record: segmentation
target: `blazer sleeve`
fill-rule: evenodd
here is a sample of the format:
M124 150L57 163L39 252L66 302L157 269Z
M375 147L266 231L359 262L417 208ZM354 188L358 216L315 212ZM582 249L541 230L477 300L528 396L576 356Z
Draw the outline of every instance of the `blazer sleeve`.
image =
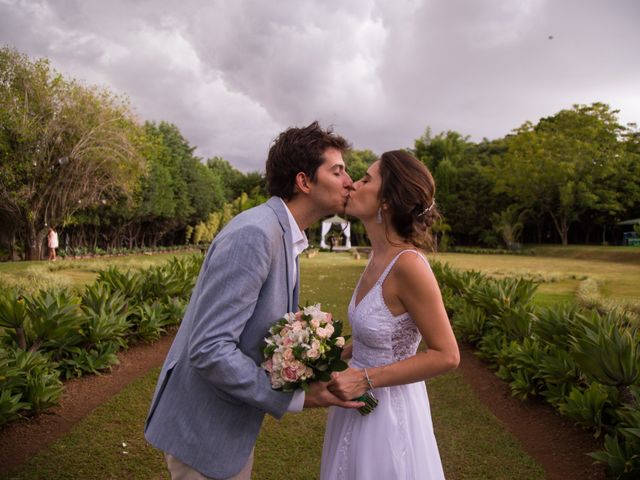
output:
M237 400L267 412L278 419L285 413L292 397L291 393L274 391L264 370L238 348L240 337L247 322L252 316L263 285L268 276L274 256L272 240L259 228L249 225L230 232L212 251L205 268L195 305L194 322L189 341L189 358L192 366L204 379L218 389Z

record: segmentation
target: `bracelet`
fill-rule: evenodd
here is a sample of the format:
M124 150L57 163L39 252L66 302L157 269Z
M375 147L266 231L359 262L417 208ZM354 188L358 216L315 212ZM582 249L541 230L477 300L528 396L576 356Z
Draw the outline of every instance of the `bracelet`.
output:
M364 368L364 372L366 380L369 386L369 390L371 390L374 388L371 380L370 379L366 368Z

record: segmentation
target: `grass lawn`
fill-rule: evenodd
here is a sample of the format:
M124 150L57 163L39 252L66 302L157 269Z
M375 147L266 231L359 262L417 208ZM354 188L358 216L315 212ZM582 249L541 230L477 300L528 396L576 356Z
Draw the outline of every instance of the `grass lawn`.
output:
M503 255L483 255L452 253L438 253L429 257L462 270L478 270L495 277L522 276L543 281L538 290L545 302L550 299L569 300L573 297L579 286L581 281L591 278L597 281L604 296L614 299L640 300L640 263L607 262L603 260L567 258L547 256ZM637 254L640 258L640 249Z
M564 246L560 245L526 245L524 250L533 250L536 256L556 257L565 258L593 260L609 262L632 263L640 266L640 247L620 246L573 245Z
M162 456L145 442L142 434L143 424L158 374L157 369L115 396L88 416L67 435L6 478L17 479L45 479L50 480L74 478L93 479L150 479L167 478ZM434 420L444 465L449 478L458 479L494 478L498 479L519 478L544 479L543 469L520 449L519 445L475 396L459 374L453 373L428 382ZM312 479L318 477L326 410L314 410L287 416L280 422L267 418L257 444L253 478L266 479ZM366 261L353 261L349 255L327 255L304 260L301 267L303 284L302 301L321 302L339 318L346 318L347 305L353 288Z
M63 438L5 478L14 480L119 479L168 479L161 453L146 443L142 434L144 420L154 388L159 368L135 383L94 411ZM541 467L522 451L518 444L476 397L458 373L452 373L430 381L428 386L435 429L446 475L450 479L502 479L525 478L533 480L545 478ZM318 478L326 410L311 410L298 414L287 415L279 422L267 416L257 444L253 479L268 480Z
M143 269L165 262L175 256L180 257L194 254L195 252L186 252L146 255L142 254L119 257L98 257L94 259L63 259L55 262L41 261L7 262L0 263L0 284L10 285L22 291L32 292L41 289L60 287L80 287L95 280L99 271L107 269L112 266L124 269Z

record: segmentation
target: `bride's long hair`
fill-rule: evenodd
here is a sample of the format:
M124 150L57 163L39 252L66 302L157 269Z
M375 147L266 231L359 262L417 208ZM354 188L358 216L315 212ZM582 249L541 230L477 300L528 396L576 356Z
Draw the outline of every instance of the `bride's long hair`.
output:
M417 247L429 250L435 250L435 241L431 230L432 226L441 216L435 203L435 183L431 174L425 165L409 153L403 150L384 152L380 158L381 189L379 195L380 201L386 203L389 208L390 225L403 239Z

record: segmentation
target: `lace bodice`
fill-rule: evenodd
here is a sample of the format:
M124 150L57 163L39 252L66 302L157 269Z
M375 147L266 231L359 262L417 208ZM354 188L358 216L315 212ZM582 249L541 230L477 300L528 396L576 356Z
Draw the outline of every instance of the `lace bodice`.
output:
M395 317L390 311L384 301L382 290L383 283L399 257L406 252L411 252L424 260L427 268L430 268L426 260L416 250L403 250L391 261L369 292L363 297L358 305L355 304L359 283L354 290L348 310L349 319L352 327L353 341L352 366L361 368L385 365L407 358L415 354L421 339L421 334L408 312Z

